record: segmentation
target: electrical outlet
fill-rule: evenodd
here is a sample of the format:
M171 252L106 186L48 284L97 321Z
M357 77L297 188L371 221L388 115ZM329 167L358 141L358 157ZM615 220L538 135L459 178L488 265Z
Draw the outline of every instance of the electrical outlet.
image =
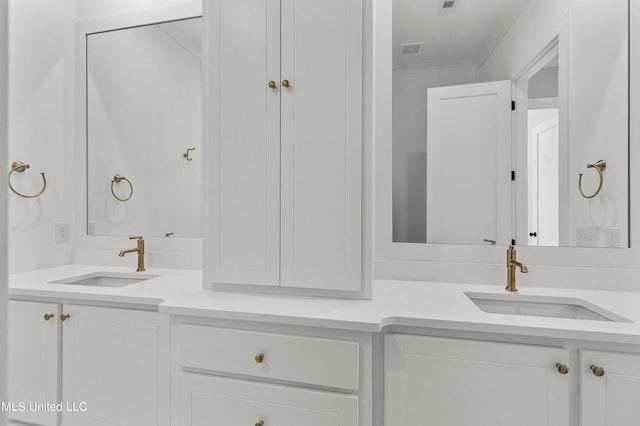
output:
M94 235L95 233L95 221L88 221L87 228L87 235Z
M619 247L620 245L619 237L620 237L618 228L608 228L607 231L606 236L607 240L606 241L607 247Z
M55 243L68 243L70 239L70 223L55 223Z
M597 246L597 232L595 227L576 227L576 245L579 247L593 247Z

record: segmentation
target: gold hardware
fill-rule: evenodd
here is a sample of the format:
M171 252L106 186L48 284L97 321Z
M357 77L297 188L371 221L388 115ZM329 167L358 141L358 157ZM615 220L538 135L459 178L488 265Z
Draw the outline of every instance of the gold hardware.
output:
M183 157L188 161L192 161L194 159L190 157L190 151L193 151L197 149L194 147L190 147L192 148L187 148L186 152L183 153Z
M282 81L281 85L286 88L290 87L290 84L288 80L282 80Z
M593 373L596 377L600 377L604 376L605 372L603 368L599 366L595 365L591 365L590 368Z
M603 172L606 168L606 161L602 160L599 160L595 163L589 163L585 166L588 168L594 168L597 170L599 177L599 183L597 188L592 195L585 195L582 188L582 178L583 174L581 172L579 175L578 184L578 188L581 195L585 198L589 199L593 198L598 195L602 188L603 184Z
M47 321L48 321L56 315L47 313L45 314L44 315L44 320Z
M264 422L263 420L259 420L256 424L255 422L255 426L264 426Z
M496 241L494 240L487 239L483 239L483 242L489 243L491 245L496 245Z
M560 363L556 363L555 366L557 370L560 374L566 375L569 371L569 369L567 366L567 365Z
M275 89L276 88L276 84L275 81L269 81L268 83L268 87L272 89Z
M122 257L126 255L124 254L135 252L137 253L137 267L136 272L140 272L145 271L144 263L145 245L143 237L139 236L133 236L128 239L137 239L137 244L136 248L130 249L124 249L119 252L119 256Z
M514 247L510 245L507 251L507 256L506 260L507 266L507 283L506 290L508 291L517 292L516 282L515 267L518 266L521 273L527 273L528 269L526 265L520 262L516 261L516 251Z
M19 192L15 189L11 183L11 175L16 172L22 173L23 172L30 167L30 165L21 161L16 161L12 163L11 168L8 175L8 184L11 191L21 197L26 198L35 198L41 195L46 189L47 183L44 172L40 173L42 177L43 185L41 190L37 193L33 195L26 195Z
M60 316L60 320L64 322L65 321L70 318L70 314L61 314Z
M122 201L127 201L132 198L133 192L133 187L131 182L124 176L123 176L116 174L113 178L111 184L111 190L112 194L117 200ZM128 196L124 198L121 198L116 195L114 191L114 183L121 183L119 182L124 181L129 184L130 190L130 192Z
M265 357L263 353L258 353L260 354L255 355L254 360L255 358L255 362L260 364L261 363L264 361L264 357Z

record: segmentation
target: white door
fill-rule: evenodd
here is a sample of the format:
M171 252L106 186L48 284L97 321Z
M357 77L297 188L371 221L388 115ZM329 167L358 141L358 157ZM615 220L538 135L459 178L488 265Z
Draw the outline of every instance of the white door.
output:
M358 426L358 414L359 400L356 395L345 395L257 383L209 376L189 374L180 374L178 378L179 394L178 423L182 426L207 426L214 425L227 426L244 425L285 426Z
M9 419L27 423L48 426L57 425L57 412L38 408L34 403L57 403L59 399L58 387L59 389L58 375L60 364L60 319L59 321L60 305L19 301L9 301L8 334L8 400L14 403L16 407L10 407L7 414Z
M529 234L528 245L553 246L559 246L559 123L558 108L549 109L536 109L528 111L529 134L528 143L528 230Z
M440 243L483 244L484 239L494 240L501 244L510 243L511 203L511 81L496 81L492 82L427 89L427 243Z
M206 28L209 52L205 113L208 117L205 146L209 165L206 178L208 193L203 199L208 200L205 251L205 282L265 285L279 285L280 193L280 0L211 0L204 5L208 8Z
M476 426L565 426L569 424L569 387L571 370L565 376L556 370L556 363L568 364L569 351L554 348L498 343L400 335L387 335L385 342L385 409L386 425L401 426L412 426L424 424L443 426L471 425Z
M635 426L640 424L640 405L637 398L640 394L640 355L623 354L589 351L581 351L580 358L580 370L582 387L580 404L581 408L580 422L581 426ZM603 371L593 371L591 366L598 367Z
M361 265L362 101L362 0L282 0L282 79L289 81L289 88L282 88L282 259L281 286L353 291L361 291Z
M170 421L169 402L169 333L168 316L160 313L118 309L111 309L70 305L64 305L62 313L70 316L63 322L62 400L76 405L62 411L62 421L65 426L168 426Z

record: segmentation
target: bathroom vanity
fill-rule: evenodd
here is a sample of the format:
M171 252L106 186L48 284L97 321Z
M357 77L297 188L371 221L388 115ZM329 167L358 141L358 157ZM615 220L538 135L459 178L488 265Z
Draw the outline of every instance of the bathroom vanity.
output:
M119 287L50 283L98 271L106 274L131 272L122 268L72 265L11 276L11 336L21 335L11 354L13 400L85 402L87 410L26 417L27 413L10 413L14 419L41 425L84 424L91 419L109 425L198 425L212 421L228 424L296 424L354 426L411 425L421 421L436 424L466 424L471 419L478 424L509 425L516 417L526 425L602 425L605 420L616 425L634 424L639 415L634 397L640 390L640 332L637 293L537 288L522 288L519 294L506 294L501 285L376 281L374 298L369 301L227 292L202 289L199 272L155 269L142 273L156 277ZM510 313L487 313L472 300L501 300L516 308ZM550 309L532 316L522 305L533 302ZM107 409L116 403L120 410Z

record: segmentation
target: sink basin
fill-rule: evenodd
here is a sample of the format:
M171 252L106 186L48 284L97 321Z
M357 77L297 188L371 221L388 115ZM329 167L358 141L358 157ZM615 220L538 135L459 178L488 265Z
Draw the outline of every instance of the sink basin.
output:
M517 294L497 294L468 292L464 294L481 310L488 313L529 316L601 321L620 322L630 322L629 320L583 300L575 298L571 298L540 296L525 296Z
M159 275L155 275L134 273L121 273L99 272L76 276L49 282L56 284L66 284L117 288L137 283L154 278L159 277Z

